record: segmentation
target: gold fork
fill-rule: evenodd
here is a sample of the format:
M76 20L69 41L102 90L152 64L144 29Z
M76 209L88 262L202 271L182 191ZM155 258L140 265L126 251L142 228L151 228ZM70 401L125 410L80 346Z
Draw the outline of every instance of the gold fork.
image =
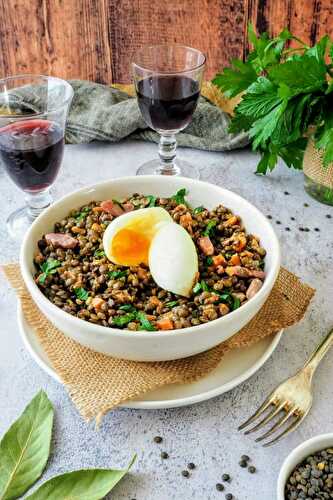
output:
M281 413L284 413L279 420L266 432L254 441L260 442L272 435L285 426L284 430L272 440L264 444L265 448L275 443L299 426L308 414L311 408L313 399L312 392L312 379L314 374L322 359L333 343L333 328L315 350L303 368L299 370L296 374L279 385L268 397L255 413L237 429L242 430L252 423L270 407L272 407L272 411L265 416L262 420L253 427L245 431L245 434L250 434L257 431Z

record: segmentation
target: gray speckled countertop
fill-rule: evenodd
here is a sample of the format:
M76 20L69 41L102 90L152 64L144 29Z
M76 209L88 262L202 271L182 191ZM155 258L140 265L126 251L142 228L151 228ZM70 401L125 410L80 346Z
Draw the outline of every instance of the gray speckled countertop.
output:
M185 408L146 411L119 409L107 414L98 432L92 423L84 423L63 387L55 382L39 368L24 349L18 333L15 296L1 276L0 303L1 325L0 364L0 436L18 415L26 404L40 388L44 388L53 402L56 412L52 454L45 478L70 469L97 466L124 466L135 451L139 454L131 474L114 491L110 498L146 500L183 499L206 500L224 498L225 493L216 491L215 486L223 472L229 472L233 478L229 489L237 500L274 500L278 472L284 458L296 445L315 434L333 431L333 350L326 356L314 380L315 399L313 410L299 430L273 448L263 449L251 439L240 435L236 430L237 425L256 407L274 386L301 366L318 341L333 323L333 208L322 205L308 197L304 192L302 174L280 166L272 175L262 178L253 175L258 157L248 151L225 153L208 153L182 149L181 156L203 167L202 178L230 189L247 198L266 214L271 214L282 248L283 264L318 290L303 323L289 329L271 358L256 375L229 393L206 402ZM155 145L137 142L129 142L116 145L67 146L61 174L54 187L55 198L83 186L112 177L134 174L137 166L157 153ZM23 196L0 170L0 216L1 262L17 259L19 246L10 241L6 233L5 218L23 202ZM238 466L239 456L244 453L250 454L258 470L253 476ZM180 473L189 460L198 465L189 479L183 478ZM163 445L153 444L153 437L158 434L164 437ZM163 462L160 457L160 450L166 450L171 457ZM299 232L299 225L309 227L309 232ZM321 232L315 232L314 227L319 227Z

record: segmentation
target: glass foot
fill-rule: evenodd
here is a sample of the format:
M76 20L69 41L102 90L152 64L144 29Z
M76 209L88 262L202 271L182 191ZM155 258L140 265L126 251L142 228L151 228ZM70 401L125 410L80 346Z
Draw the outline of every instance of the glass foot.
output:
M22 240L29 227L32 225L33 219L29 214L28 207L25 206L13 212L8 218L6 222L8 232L12 238L18 241Z
M155 159L147 162L140 166L137 171L136 175L160 175L177 176L181 176L196 179L200 179L200 173L198 168L183 160L177 159L174 164L173 168L169 170L162 168L159 159Z

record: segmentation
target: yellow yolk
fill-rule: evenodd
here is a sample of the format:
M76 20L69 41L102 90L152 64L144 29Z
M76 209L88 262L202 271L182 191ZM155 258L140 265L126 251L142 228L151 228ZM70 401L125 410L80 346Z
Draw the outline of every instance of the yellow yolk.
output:
M132 229L125 228L119 230L112 239L112 245L111 252L115 259L123 264L128 266L135 265L139 262L148 265L148 256L150 244L150 239L143 234L141 234Z

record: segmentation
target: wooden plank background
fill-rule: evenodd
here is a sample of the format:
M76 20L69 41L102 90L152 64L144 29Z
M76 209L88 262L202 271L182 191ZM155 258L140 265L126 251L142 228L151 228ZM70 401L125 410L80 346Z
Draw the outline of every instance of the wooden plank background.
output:
M26 72L50 74L66 78L81 78L106 83L116 82L125 83L130 81L130 64L134 51L143 45L165 42L183 43L200 49L207 54L207 78L212 77L217 70L228 63L231 57L243 57L247 50L247 25L250 20L259 31L266 31L275 35L286 26L296 35L309 43L313 43L326 33L333 35L333 0L109 0L0 0L0 77Z

